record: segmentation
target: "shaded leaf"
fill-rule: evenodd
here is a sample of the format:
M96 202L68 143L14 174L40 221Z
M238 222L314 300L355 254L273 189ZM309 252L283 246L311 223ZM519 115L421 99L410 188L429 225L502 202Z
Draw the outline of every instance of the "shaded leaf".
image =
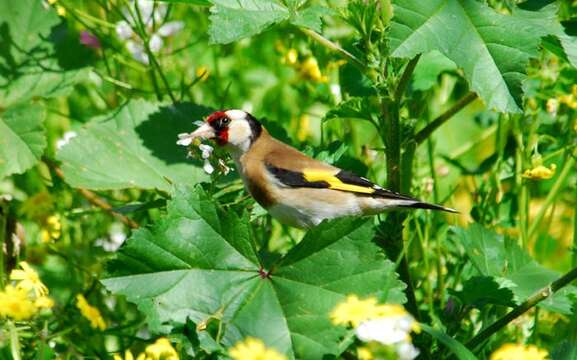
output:
M209 108L188 104L181 104L170 106L149 103L142 100L136 100L128 103L113 113L94 119L88 123L70 143L62 148L57 155L57 159L61 161L66 181L73 186L94 189L118 189L129 188L158 189L166 191L171 190L171 182L192 184L209 179L202 169L186 157L187 149L176 144L177 133L188 132L193 128L192 121L199 119L211 112Z
M341 102L334 108L327 112L323 118L323 122L324 121L337 118L354 119L360 119L369 120L372 118L371 113L369 99L366 97L353 97Z
M556 18L557 5L551 4L537 11L514 9L512 15L502 15L481 2L470 0L436 0L424 2L417 0L396 0L394 4L394 17L392 21L391 40L392 55L398 57L411 58L420 53L436 50L442 53L462 68L473 90L478 93L490 108L505 112L519 112L522 102L522 84L526 77L526 69L529 59L537 56L542 37L559 31L560 26Z
M40 158L46 146L45 132L43 124L45 115L45 111L42 106L35 104L28 104L10 108L0 116L0 159L0 179L9 175L22 173L34 165Z
M508 288L504 287L496 281L493 277L485 276L475 276L463 282L463 289L457 292L451 291L452 295L457 296L461 301L465 305L481 308L488 304L501 305L511 307L515 305L513 292Z
M370 240L373 234L372 225L365 219L345 219L322 224L308 233L303 240L282 259L266 269L260 268L263 261L256 255L246 218L239 218L229 212L222 212L203 190L179 187L169 205L167 216L150 228L137 230L120 251L117 259L110 267L117 276L103 281L105 285L112 292L125 295L145 313L152 330L156 332L168 332L190 320L197 324L222 323L221 344L228 347L247 336L259 337L266 343L292 358L307 359L320 359L326 354L338 355L341 350L338 343L348 330L330 325L329 312L349 294L355 293L362 297L373 295L383 297L388 302L398 303L404 301L403 284L397 280L393 265ZM206 336L206 332L201 331L198 336Z
M512 240L485 228L478 224L473 224L466 229L458 228L453 228L459 243L463 245L467 255L478 272L484 276L490 276L498 283L511 289L515 297L515 303L518 304L551 282L559 278L561 274L543 267L533 259ZM573 286L567 286L539 304L546 309L564 314L572 314L570 295L577 293L577 289Z

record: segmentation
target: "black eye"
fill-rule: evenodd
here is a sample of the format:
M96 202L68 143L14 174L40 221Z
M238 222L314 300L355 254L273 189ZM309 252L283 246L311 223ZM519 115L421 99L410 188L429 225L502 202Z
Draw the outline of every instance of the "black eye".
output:
M229 124L230 120L230 119L226 117L221 120L223 125L225 125Z

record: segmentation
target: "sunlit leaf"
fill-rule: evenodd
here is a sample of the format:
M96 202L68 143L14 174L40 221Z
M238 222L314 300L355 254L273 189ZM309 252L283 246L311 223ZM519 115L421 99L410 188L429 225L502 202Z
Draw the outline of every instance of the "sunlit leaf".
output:
M412 87L416 90L424 91L429 89L434 86L437 82L439 75L444 72L456 70L457 68L454 62L449 59L438 51L433 51L423 55L420 59L414 71L412 82Z
M167 191L171 190L171 183L193 184L209 179L199 165L186 157L186 148L176 145L177 133L190 132L194 127L193 122L212 112L208 108L189 104L169 105L152 104L141 100L134 100L112 113L92 120L70 142L59 151L57 158L61 161L66 181L73 186L94 189L118 189L129 188L158 189Z
M105 286L114 293L125 295L145 313L152 330L156 332L168 332L189 319L197 324L221 323L221 341L225 348L248 336L260 337L269 345L293 358L304 359L320 359L326 354L336 355L340 352L339 341L346 332L346 328L330 325L329 312L349 294L354 293L362 297L379 296L388 302L399 303L404 301L403 284L397 280L393 265L371 241L373 231L370 222L365 219L346 219L322 224L308 233L303 240L282 259L265 269L252 241L247 219L220 210L203 190L180 187L168 207L168 215L151 228L138 230L121 250L111 268L118 276L104 280Z
M394 4L394 16L390 33L391 39L392 55L398 57L411 58L418 54L434 50L441 52L463 69L472 89L480 95L488 107L504 112L519 112L522 102L522 85L526 77L526 69L529 59L537 56L542 37L557 32L560 26L556 18L557 6L553 4L536 11L515 9L511 15L500 14L483 3L473 0L434 0L425 2L417 0L396 0Z
M31 167L38 161L46 146L45 132L43 124L45 115L45 111L42 106L34 104L27 104L10 108L0 115L0 179L8 175L22 173Z

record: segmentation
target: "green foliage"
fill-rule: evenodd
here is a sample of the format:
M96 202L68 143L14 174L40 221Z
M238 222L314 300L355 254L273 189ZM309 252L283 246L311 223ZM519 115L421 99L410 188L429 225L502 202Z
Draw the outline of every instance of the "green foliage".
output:
M356 358L363 343L352 328L333 324L329 314L346 299L400 304L422 323L423 332L410 337L425 359L486 359L504 343L534 344L549 351L552 359L570 359L575 354L577 294L571 269L577 266L575 212L577 141L577 3L544 1L408 0L365 1L244 0L82 1L0 0L0 345L0 359L111 358L113 354L154 352L161 336L167 338L180 359L225 359L239 342L254 336L291 359ZM316 158L422 200L459 209L458 216L423 210L384 213L370 218L347 218L326 222L305 232L278 223L248 195L231 156L218 145L209 159L203 159L195 142L188 149L176 144L178 134L193 130L196 122L217 109L248 109L273 136ZM54 306L29 305L36 311L25 320L15 315L6 285L23 285L9 273L25 267L25 260L47 286ZM495 327L506 314L560 278L564 287L516 318L514 326ZM397 348L372 342L373 355L393 356ZM81 294L91 307L77 306ZM216 169L207 175L208 162Z
M472 89L479 94L490 108L505 112L519 112L522 101L522 84L526 77L526 69L530 58L537 57L541 37L556 33L556 5L550 5L538 11L515 10L512 15L502 15L482 3L472 0L444 0L428 1L425 6L421 1L404 1L395 1L395 12L391 32L392 55L396 57L412 57L420 53L436 50L442 53L463 69Z
M365 220L348 219L324 224L308 233L300 243L281 259L266 265L257 252L246 217L240 218L217 207L208 194L199 188L193 189L182 187L177 189L168 205L167 215L152 228L138 230L122 249L112 268L121 275L104 280L105 286L114 293L126 295L146 315L152 331L168 333L176 326L190 320L197 324L218 323L219 331L214 341L230 346L248 336L257 337L291 357L317 359L326 354L338 355L343 350L338 340L346 333L345 328L331 327L328 314L347 294L356 293L362 296L377 295L384 300L395 303L403 302L402 285L396 278L393 265L368 240L373 236L371 224Z
M561 275L557 272L546 269L537 263L510 238L501 236L477 224L473 224L468 229L454 228L458 242L462 243L469 258L476 269L481 275L490 277L500 285L496 290L494 285L487 284L485 280L474 278L468 280L475 282L478 289L480 290L479 280L484 286L491 287L498 292L500 287L505 287L511 289L518 303L544 287ZM577 288L570 286L563 289L540 304L540 306L565 314L572 314L572 303L570 297L577 295ZM475 294L469 293L473 298L467 299L486 302L492 298L497 301L491 303L506 305L509 301L506 297L499 300L495 298L495 294L485 294L490 298L480 299Z
M45 115L45 111L43 107L39 105L23 105L10 108L0 116L0 132L3 134L0 140L0 178L8 175L21 173L27 170L37 162L42 154L46 146L45 133L43 122Z
M131 187L169 191L172 183L194 183L209 179L203 171L186 160L186 152L176 144L177 134L188 131L193 119L199 119L209 114L211 109L200 106L180 104L176 105L148 103L139 99L128 103L108 115L101 116L89 122L86 127L79 132L79 136L71 140L70 144L62 148L58 155L67 181L74 186L95 189L122 189ZM85 162L88 157L91 161Z

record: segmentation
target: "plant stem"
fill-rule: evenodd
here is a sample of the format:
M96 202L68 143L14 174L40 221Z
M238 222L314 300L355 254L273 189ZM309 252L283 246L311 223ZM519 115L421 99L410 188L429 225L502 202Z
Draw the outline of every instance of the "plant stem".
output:
M576 162L574 156L577 156L577 148L572 155L568 157L562 170L557 180L547 195L544 203L537 214L533 220L529 229L527 239L531 239L535 234L541 222L544 217L546 212L552 203L553 203L568 177Z
M560 289L569 284L574 280L577 279L577 268L574 268L556 280L541 289L518 306L483 330L469 341L466 345L469 349L473 350L512 321L542 301L548 298Z
M78 192L84 197L92 204L104 210L117 219L132 229L136 229L140 226L133 220L124 215L114 211L111 205L99 197L91 191L86 189L78 188ZM64 174L62 170L51 161L47 159L43 160L53 169L57 176L64 180Z
M573 267L577 267L577 211L575 211L574 213L573 230L574 228L573 239L572 256L572 265ZM576 187L576 197L577 195L577 185Z
M178 101L172 92L170 85L161 68L154 54L150 48L150 39L147 33L146 28L143 21L139 6L134 6L136 11L137 19L140 29L139 33L142 40L149 59L153 66L157 70L159 75L172 102L175 103ZM152 76L153 84L157 89L156 79L154 74L154 70L152 70Z
M442 114L437 117L421 130L414 136L414 140L419 144L423 142L436 130L447 121L454 115L465 107L473 101L479 97L476 93L471 92L466 95L460 99L449 109Z
M394 96L397 103L400 103L402 97L408 84L414 70L420 58L421 54L417 54L416 56L412 58L406 66L402 74L397 86Z
M324 46L339 53L345 58L351 61L355 65L362 69L366 69L366 64L352 54L341 47L337 44L328 39L314 31L306 28L299 28L301 31L310 37Z
M7 321L7 324L9 329L10 345L11 353L13 360L21 360L20 351L20 345L18 333L17 329L15 325L12 321Z
M8 216L8 207L4 200L0 199L0 289L4 288L5 267L4 260L4 255L5 243L7 234Z

